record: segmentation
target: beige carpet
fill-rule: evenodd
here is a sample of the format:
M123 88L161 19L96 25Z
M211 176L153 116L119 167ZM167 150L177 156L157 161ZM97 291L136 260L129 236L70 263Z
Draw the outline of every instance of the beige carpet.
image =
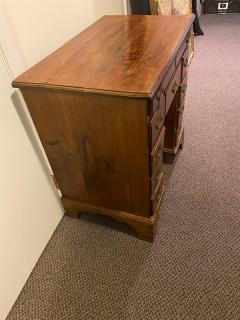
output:
M172 166L166 165L169 178L168 186L163 200L156 239L153 244L138 240L127 226L113 222L103 217L89 217L85 215L79 220L64 217L39 261L11 312L7 320L67 319L100 320L118 319L123 320L240 320L240 14L232 16L206 16L202 18L202 27L207 35L196 40L196 53L189 74L189 85L185 119L186 135L185 146Z

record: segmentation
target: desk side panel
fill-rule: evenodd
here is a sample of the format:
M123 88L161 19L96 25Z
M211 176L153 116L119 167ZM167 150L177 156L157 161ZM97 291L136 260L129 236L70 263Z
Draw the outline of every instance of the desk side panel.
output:
M37 130L63 196L93 205L126 212L145 217L149 217L150 213L149 204L149 175L148 150L147 104L146 100L104 95L78 93L65 91L34 88L22 88L21 90Z

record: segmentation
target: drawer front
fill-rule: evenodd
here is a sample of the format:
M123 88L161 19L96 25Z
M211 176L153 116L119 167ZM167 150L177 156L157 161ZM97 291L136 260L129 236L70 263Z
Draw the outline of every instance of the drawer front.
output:
M151 179L150 180L150 187L152 197L154 193L154 192L156 189L156 187L158 183L160 174L162 173L163 166L163 162L161 161L159 161L157 165L157 166L154 171Z
M183 103L179 113L178 114L176 124L176 130L180 132L182 128L183 113L184 111L184 105Z
M184 52L188 53L188 46L190 41L191 33L190 31L188 34L181 45L173 61L165 75L164 78L162 82L162 88L165 93L166 89L167 88L175 70L183 56Z
M189 59L189 52L188 47L187 47L183 55L182 60L182 78L183 80L186 75L188 69Z
M153 173L157 167L159 163L162 163L163 161L163 152L165 133L165 127L163 126L155 144L152 150L151 155L151 172Z
M179 63L175 72L166 90L166 114L167 114L173 100L176 93L181 82L181 63Z
M165 98L164 93L162 89L163 88L159 88L156 94L153 99L152 103L151 112L152 117L158 109L164 108L164 112L165 110Z
M170 66L162 82L162 88L163 92L165 92L170 81L173 75L176 68L176 64L175 59L174 60Z
M181 105L184 100L186 95L187 87L187 73L186 73L184 78L180 86L181 90L180 88L180 97Z
M180 61L182 57L188 46L187 41L185 40L180 47L180 49L178 51L176 58L176 64L177 66Z
M151 139L151 146L154 146L155 141L156 143L157 138L159 135L164 123L165 119L165 103L161 104L155 113L150 123Z
M177 145L181 132L183 128L183 115L185 106L184 102L183 102L180 107L177 111L176 118L175 127L174 131L175 135L174 144Z
M164 188L164 175L165 174L161 173L158 178L158 183L157 185L154 193L151 200L152 202L152 210L153 214L157 213L159 211L162 197L163 192Z

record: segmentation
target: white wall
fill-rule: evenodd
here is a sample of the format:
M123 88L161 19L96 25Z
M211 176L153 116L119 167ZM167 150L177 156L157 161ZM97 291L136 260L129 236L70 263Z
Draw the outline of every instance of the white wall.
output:
M49 168L44 159L38 139L35 135L27 110L21 98L11 87L11 77L15 77L47 55L104 14L123 14L123 0L90 0L86 1L80 0L43 0L39 1L25 0L20 1L14 0L0 0L0 144L1 148L0 167L0 301L0 320L5 319L12 306L56 227L61 219L63 212L58 196L49 177ZM2 54L5 59L5 64L1 59Z
M52 186L31 144L19 117L11 100L13 92L9 84L9 76L1 59L0 62L0 144L1 148L0 167L0 193L1 197L0 206L0 319L4 319L8 313L10 308L16 299L45 246L62 216L63 211Z
M31 66L35 63L78 33L103 15L108 14L123 14L123 1L121 0L64 0L44 0L40 1L26 0L16 1L18 0L3 0L5 4L6 11L19 43L19 48L27 66Z

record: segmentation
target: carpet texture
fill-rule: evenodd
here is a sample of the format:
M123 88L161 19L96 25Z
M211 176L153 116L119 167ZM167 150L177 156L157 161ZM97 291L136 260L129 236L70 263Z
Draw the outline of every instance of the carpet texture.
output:
M153 244L138 240L126 225L114 222L106 218L84 215L78 220L64 217L46 248L7 319L12 320L62 319L105 320L115 319L122 320L240 320L240 315L240 15L225 16L205 16L200 19L205 36L196 39L196 53L189 71L189 81L185 117L186 138L184 147L172 165L166 165L166 171L169 179L162 205L157 234Z

